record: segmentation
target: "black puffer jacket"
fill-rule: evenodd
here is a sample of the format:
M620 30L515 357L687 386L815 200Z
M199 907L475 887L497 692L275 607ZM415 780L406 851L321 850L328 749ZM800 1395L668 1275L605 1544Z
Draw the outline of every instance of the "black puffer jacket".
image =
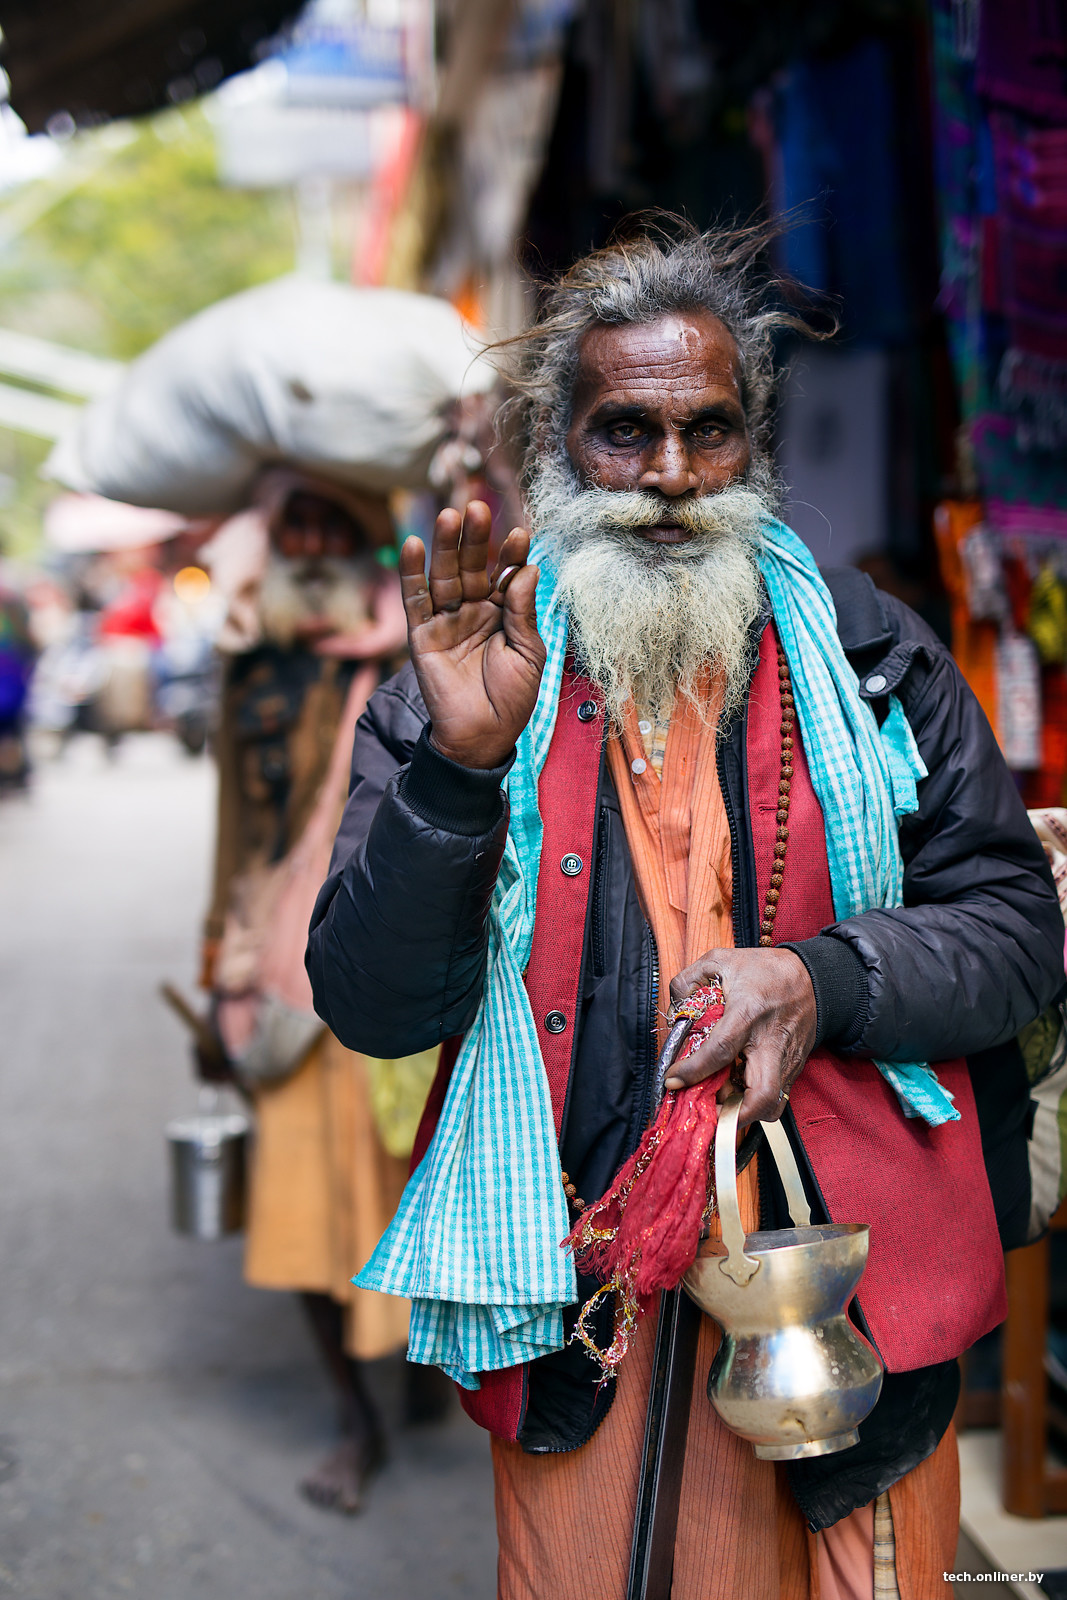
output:
M1063 925L1047 864L984 716L946 649L916 616L851 568L825 572L837 604L841 641L879 718L886 714L890 692L899 695L930 776L919 784L920 810L901 824L900 839L905 868L903 907L866 912L793 946L810 971L818 1007L818 1040L840 1051L886 1060L970 1058L989 1176L1005 1246L1021 1243L1030 1201L1025 1148L1029 1093L1015 1037L1063 988ZM486 917L508 828L503 773L462 770L428 745L425 709L410 665L376 693L356 729L351 793L312 922L307 959L318 1012L345 1044L376 1056L399 1057L461 1033L470 1025L480 998L486 958ZM657 971L653 937L639 905L617 800L603 764L598 799L595 858L570 1088L561 1142L562 1162L583 1195L600 1195L636 1145L650 1109ZM952 1415L959 1380L955 1363L890 1380L855 1449L794 1466L793 1489L812 1523L823 1527L867 1500L932 1451ZM596 1371L576 1346L532 1366L520 1442L532 1452L575 1448L591 1435L612 1400L609 1388L595 1392ZM721 738L720 777L737 841L734 868L735 944L756 945L759 917L744 777L745 720L740 716Z

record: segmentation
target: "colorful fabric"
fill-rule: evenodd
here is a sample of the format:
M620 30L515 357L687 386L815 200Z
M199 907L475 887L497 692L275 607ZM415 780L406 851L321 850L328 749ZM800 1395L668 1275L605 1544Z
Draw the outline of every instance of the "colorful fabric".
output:
M931 10L934 72L936 173L941 215L942 257L941 309L946 313L948 340L989 523L998 533L1067 538L1067 476L1063 446L1067 439L1067 317L1063 303L1062 262L1067 240L1067 14L1062 6L982 0L976 71L972 49L963 47L956 0L933 0Z
M986 518L990 526L1005 535L1067 538L1067 452L1019 450L1013 420L989 413L977 417L970 430L976 462L986 501Z
M1062 281L1064 252L1067 247L1067 128L1039 128L1021 118L999 110L990 116L998 212L997 241L1000 308L1007 322L1008 347L999 368L998 391L1002 403L1016 418L1016 441L1021 450L1058 450L1067 439L1067 314Z
M978 89L993 101L1053 122L1067 123L1067 22L1062 5L1033 0L1021 5L1018 0L981 0L977 68Z
M356 1284L413 1300L409 1360L442 1366L464 1388L478 1388L478 1373L514 1366L563 1346L563 1308L577 1299L573 1261L558 1248L569 1227L549 1090L523 976L532 941L542 828L536 795L554 729L569 629L546 549L535 545L532 559L541 567L537 618L547 653L538 700L507 781L511 810L508 838L490 912L487 965L482 1001L461 1049L434 1137L408 1186L396 1217ZM790 669L813 786L823 810L835 913L840 918L901 903L903 871L896 819L917 810L916 782L927 773L906 721L894 708L881 734L840 646L832 600L806 547L788 527L775 522L766 527L761 569ZM950 1098L924 1064L878 1064L908 1108L934 1125L957 1117Z

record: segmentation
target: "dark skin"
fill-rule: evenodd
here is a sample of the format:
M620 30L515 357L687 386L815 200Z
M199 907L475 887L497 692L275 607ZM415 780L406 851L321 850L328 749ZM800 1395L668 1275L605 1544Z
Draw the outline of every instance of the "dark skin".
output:
M274 540L279 551L285 558L310 560L323 558L348 559L366 547L368 541L365 533L345 509L324 497L309 491L296 490L289 498Z
M681 500L713 493L742 478L751 460L751 443L743 403L739 352L729 330L708 312L668 314L646 325L600 325L584 336L566 448L583 484L606 490L648 490L663 498L663 520L632 535L667 545L686 541L673 509ZM528 566L530 534L520 527L509 534L494 573L488 572L489 507L474 501L464 516L448 510L437 519L427 584L422 541L407 540L400 561L412 659L432 723L432 742L441 753L465 767L489 769L505 762L534 709L546 652L535 625L536 568ZM670 1090L690 1086L728 1067L744 1090L739 1126L780 1118L785 1096L811 1051L816 1031L816 1005L808 971L793 951L770 949L711 949L670 982L671 1001L678 1002L716 975L722 982L727 1009L709 1041L666 1079Z

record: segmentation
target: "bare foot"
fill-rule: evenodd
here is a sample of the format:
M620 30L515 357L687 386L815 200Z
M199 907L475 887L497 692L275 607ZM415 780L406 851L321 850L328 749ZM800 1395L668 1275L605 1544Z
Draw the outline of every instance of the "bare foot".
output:
M346 1515L353 1515L360 1510L365 1486L384 1461L385 1452L382 1440L377 1437L368 1438L346 1437L300 1485L300 1491L306 1499L320 1508L334 1510Z
M439 1368L413 1363L405 1363L405 1423L410 1426L441 1421L446 1415L452 1403L453 1383Z

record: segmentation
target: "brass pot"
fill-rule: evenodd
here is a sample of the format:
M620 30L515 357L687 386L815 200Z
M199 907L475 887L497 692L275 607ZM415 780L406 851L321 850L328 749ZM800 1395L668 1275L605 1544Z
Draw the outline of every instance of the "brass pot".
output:
M738 1202L735 1156L736 1131L741 1095L736 1095L722 1108L715 1143L715 1182L723 1240L706 1246L682 1282L688 1294L723 1327L723 1340L708 1377L708 1397L727 1427L752 1443L759 1459L787 1460L836 1452L859 1442L858 1424L871 1412L880 1392L883 1369L880 1358L845 1315L867 1260L869 1228L866 1224L813 1225L787 1134L778 1122L764 1124L767 1146L779 1168L794 1228L744 1235Z

